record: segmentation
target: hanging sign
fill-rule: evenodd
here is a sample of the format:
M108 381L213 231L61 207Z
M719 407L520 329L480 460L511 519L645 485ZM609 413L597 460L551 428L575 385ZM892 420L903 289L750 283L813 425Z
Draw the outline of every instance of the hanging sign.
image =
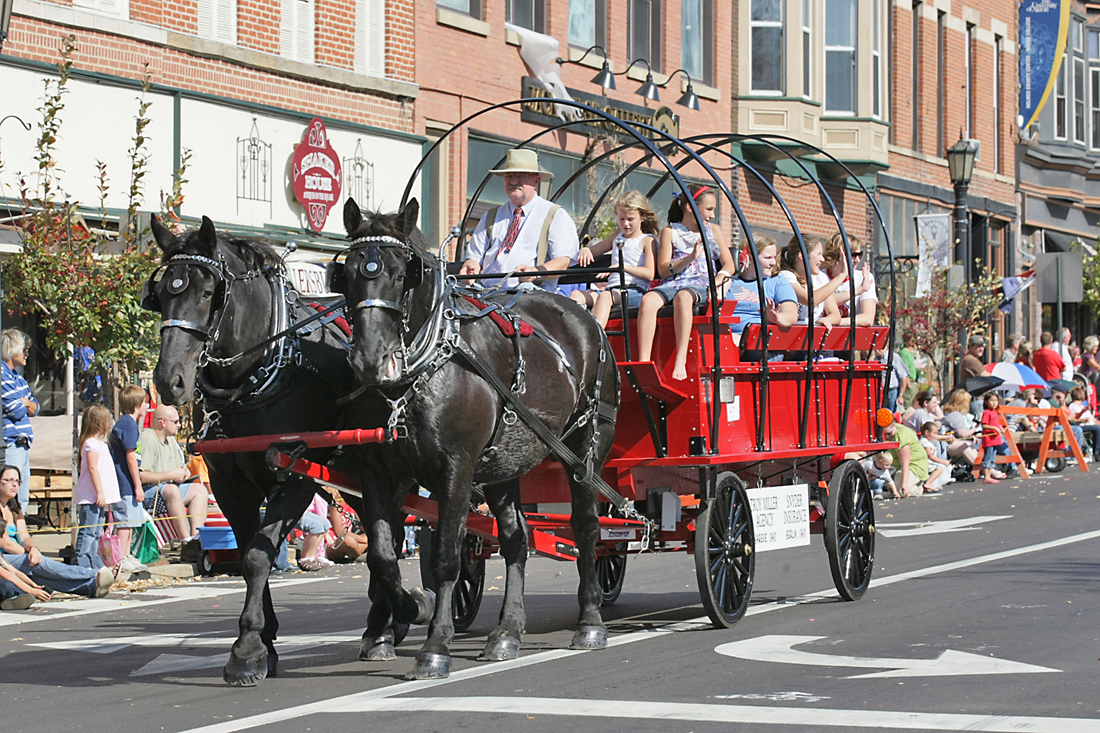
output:
M919 260L917 284L914 297L923 297L930 292L933 273L942 271L951 265L951 247L950 234L951 230L950 214L914 215L917 237Z
M1070 0L1023 0L1019 7L1019 74L1020 88L1019 119L1022 129L1026 129L1036 118L1050 95L1056 81L1065 51L1070 18Z
M331 146L324 123L320 118L314 118L309 124L301 142L295 149L292 161L292 182L295 196L305 209L310 226L314 231L322 232L329 213L340 199L342 174L340 158Z

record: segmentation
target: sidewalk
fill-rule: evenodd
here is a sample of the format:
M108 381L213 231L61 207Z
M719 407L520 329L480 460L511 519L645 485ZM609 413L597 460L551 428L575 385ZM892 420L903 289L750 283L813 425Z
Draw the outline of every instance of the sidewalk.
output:
M161 551L160 559L149 566L149 572L132 575L133 579L141 579L155 576L175 578L187 578L199 575L197 568L192 564L179 562L180 549L171 550L166 548ZM61 562L60 551L72 544L71 531L57 532L35 532L33 536L35 544L43 554Z

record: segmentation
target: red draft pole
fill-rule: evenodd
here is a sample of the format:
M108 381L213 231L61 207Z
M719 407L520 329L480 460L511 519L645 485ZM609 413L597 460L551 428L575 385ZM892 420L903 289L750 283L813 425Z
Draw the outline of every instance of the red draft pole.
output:
M280 435L266 435L196 441L194 452L199 454L210 453L265 452L274 444L289 443L303 443L310 448L318 448L348 445L359 445L386 442L386 428L381 428L310 432Z

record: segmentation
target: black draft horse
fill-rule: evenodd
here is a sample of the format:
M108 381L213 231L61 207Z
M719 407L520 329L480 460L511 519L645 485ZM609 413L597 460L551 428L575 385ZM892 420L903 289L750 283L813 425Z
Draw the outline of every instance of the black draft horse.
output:
M340 409L336 401L359 388L348 362L348 349L329 326L298 335L288 353L281 342L242 356L243 352L269 338L301 308L302 314L315 313L288 296L283 262L268 244L219 234L206 216L200 228L177 237L154 218L151 229L163 254L159 281L151 278L145 306L163 314L160 353L153 380L164 404L185 404L195 395L197 381L207 411L218 410L209 437L236 437L377 426L390 412L375 394L364 394ZM212 490L236 537L247 590L239 630L222 677L232 685L253 685L278 669L274 643L278 626L267 581L278 548L308 506L318 487L313 481L293 473L280 477L268 466L263 453L206 454ZM395 659L394 647L408 628L392 619L386 595L371 593L380 597L371 607L359 655L365 660ZM432 607L427 597L418 596L419 605L400 610L401 621L425 623ZM351 471L359 471L371 446L342 451ZM324 463L332 451L308 451L303 457ZM399 525L405 518L390 511L390 520ZM260 506L266 497L268 504L261 523ZM360 504L348 495L349 503L361 514Z
M461 341L504 384L577 456L588 456L588 468L598 476L612 444L619 399L619 375L606 335L589 313L568 299L543 291L477 296L494 305L509 304L496 318L477 316L484 304L472 304L445 279L444 263L428 251L417 227L418 205L414 198L399 214L364 216L351 198L344 207L344 224L351 241L342 275L338 264L329 275L336 288L343 279L355 338L351 364L362 384L391 400L391 424L398 421L408 434L371 457L383 463L364 479L364 508L371 531L368 560L372 576L391 596L391 607L400 608L405 602L385 511L395 502L383 484L367 491L367 481L376 476L408 477L428 489L440 507L432 569L438 593L428 638L408 679L446 677L450 666L449 645L453 638L452 593L458 576L473 483L481 484L497 521L501 551L507 564L505 597L499 624L489 637L482 658L499 661L516 657L526 620L523 604L524 567L528 552L526 522L519 506L519 478L545 459L549 449L465 357L453 355ZM567 466L572 496L572 524L578 552L580 614L572 648L605 648L608 634L600 616L601 592L595 569L595 549L598 538L598 489ZM517 335L506 336L510 322Z

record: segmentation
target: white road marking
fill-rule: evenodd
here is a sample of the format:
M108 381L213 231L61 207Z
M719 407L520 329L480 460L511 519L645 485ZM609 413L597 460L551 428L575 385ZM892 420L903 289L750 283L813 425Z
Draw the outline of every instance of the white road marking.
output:
M907 523L884 523L876 522L875 527L877 533L884 537L893 538L899 538L914 537L981 529L979 526L972 526L1004 519L1011 518L1012 514L999 516L981 516L963 519Z
M937 659L896 659L833 655L794 650L793 646L827 638L822 636L766 635L720 645L714 649L718 654L754 661L816 666L838 667L873 668L891 670L853 676L848 679L860 679L882 677L916 677L1005 674L1024 674L1062 671L1054 669L947 649Z
M128 600L117 595L103 599L89 599L38 606L32 610L20 612L6 612L0 615L0 627L63 619L78 616L98 614L121 610L143 609L157 605L225 596L245 592L244 582L179 586L151 589L141 594L141 600ZM270 585L272 590L340 578L336 576L324 576L272 581ZM53 613L52 608L63 609ZM154 596L157 600L144 600Z
M530 716L545 715L572 717L756 724L827 727L949 731L980 731L994 733L1095 733L1099 722L1095 719L907 712L896 711L778 707L747 705L727 705L633 701L617 699L599 700L538 698L534 697L464 697L430 698L380 698L340 707L340 713L391 712L455 712L486 715L504 713Z
M938 730L968 730L1047 733L1095 733L1100 721L1084 719L981 716L852 710L841 711L812 708L805 719L788 723L800 725L826 725L826 720L839 727L872 727ZM388 698L591 652L567 650L551 650L509 661L459 670L446 679L407 682L240 719L221 722L183 732L188 733L230 733L322 713L350 712L373 701L397 703L406 701ZM882 586L1099 538L1100 531L1092 531L1050 541L898 574L872 582L872 586ZM626 708L620 717L637 717L634 713L648 705L644 717L665 718L674 710L684 710L683 720L697 720L687 716L703 707L697 704L663 703L627 703L609 701ZM705 617L660 628L634 632L611 638L608 646L618 646L709 625ZM782 722L784 716L801 711L763 706L713 706L724 711L745 711L751 718L722 718L718 722ZM745 615L756 615L837 595L834 589L752 607ZM446 698L424 700L442 705L434 710L445 710L447 704L472 700L478 711L486 713L485 703L493 698ZM556 706L578 716L583 700L547 700L547 706ZM507 705L518 699L503 698L500 704ZM597 703L601 711L608 710L604 703ZM524 711L533 712L534 705Z
M31 643L27 645L58 650L79 651L103 654L109 654L131 646L171 648L176 647L221 647L233 642L235 637L195 633L191 634L160 634L114 638L81 639L52 642ZM339 632L279 636L279 652L285 649L293 651L343 642L360 640L364 629Z
M130 673L131 677L154 675L165 675L211 668L223 668L229 659L229 652L211 656L202 656L167 654L162 654L141 668ZM290 655L280 655L280 661L318 656L318 654L292 654Z

